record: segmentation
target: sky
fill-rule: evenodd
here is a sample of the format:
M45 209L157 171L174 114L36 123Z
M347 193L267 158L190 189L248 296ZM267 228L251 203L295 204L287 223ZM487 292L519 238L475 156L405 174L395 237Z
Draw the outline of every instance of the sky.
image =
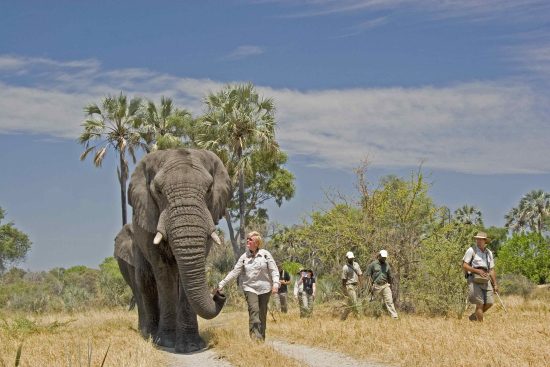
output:
M83 148L75 141L82 128L84 106L119 92L159 102L161 95L173 98L176 104L199 116L204 110L204 97L230 83L254 82L261 95L275 99L278 141L289 157L287 168L296 175L296 197L279 207L270 203L268 212L272 221L286 225L301 223L311 211L327 208L326 193L336 191L352 196L356 193L353 170L364 158L369 160L368 180L373 183L388 173L408 178L420 166L431 184L430 193L437 204L455 209L466 204L480 208L486 225L504 226L504 216L531 189L550 191L550 2L541 0L242 0L213 1L92 1L0 1L0 205L7 213L5 219L29 235L34 245L21 267L32 270L81 265L96 267L113 252L113 240L121 225L120 200L114 153L110 152L100 170L89 161L78 161Z

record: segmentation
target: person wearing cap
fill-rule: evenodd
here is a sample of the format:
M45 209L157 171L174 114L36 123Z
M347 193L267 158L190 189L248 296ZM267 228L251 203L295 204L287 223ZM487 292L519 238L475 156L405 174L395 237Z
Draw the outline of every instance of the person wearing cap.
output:
M347 306L341 316L342 321L346 319L352 310L357 318L360 314L360 305L357 298L357 292L358 286L360 286L362 282L362 276L363 274L358 263L354 261L355 257L352 251L346 252L346 264L343 266L341 275L343 291L347 298Z
M375 260L368 265L366 272L372 283L372 289L371 287L372 296L377 297L381 295L388 310L392 318L397 319L398 317L393 301L393 297L390 285L392 282L392 278L390 266L387 262L388 252L385 250L381 250L378 255L376 260Z
M300 317L310 317L313 311L313 306L315 298L316 292L316 282L313 271L310 269L302 269L299 273L300 278L296 282L294 293L295 297L298 298L300 309Z
M277 293L280 285L279 278L279 272L276 263L270 253L266 250L261 248L263 243L260 233L254 231L249 233L247 237L247 250L238 260L234 268L223 280L219 282L217 291L221 292L223 287L240 275L242 276L242 286L248 306L249 318L249 331L251 339L258 341L265 340L268 303L271 294Z
M492 253L487 247L490 240L485 232L479 232L473 237L477 245L468 248L463 258L463 268L467 273L469 296L468 298L469 302L476 305L475 312L468 317L472 321L483 321L484 313L494 304L494 292L498 293L498 286L496 281L496 277L494 257Z

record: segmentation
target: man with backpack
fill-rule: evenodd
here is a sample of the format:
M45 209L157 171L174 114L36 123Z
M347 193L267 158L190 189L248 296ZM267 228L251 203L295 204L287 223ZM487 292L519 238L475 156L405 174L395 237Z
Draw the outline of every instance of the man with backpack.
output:
M371 291L373 296L377 296L381 295L388 311L393 319L397 319L398 316L394 306L392 292L390 286L392 282L392 277L390 267L387 262L388 252L385 250L381 250L378 255L376 260L375 260L368 265L366 272L372 282L372 289Z
M468 248L463 258L463 268L467 275L469 294L468 298L471 303L476 305L476 311L468 317L472 321L483 321L484 313L494 304L493 294L498 292L498 287L496 279L494 256L487 246L490 241L485 232L479 232L473 237L476 241L476 245Z
M361 312L357 297L358 286L362 283L362 272L358 263L354 261L355 258L353 252L350 251L346 253L346 263L342 269L342 277L341 275L343 291L347 298L347 306L341 316L342 321L346 319L351 311L353 311L357 318Z

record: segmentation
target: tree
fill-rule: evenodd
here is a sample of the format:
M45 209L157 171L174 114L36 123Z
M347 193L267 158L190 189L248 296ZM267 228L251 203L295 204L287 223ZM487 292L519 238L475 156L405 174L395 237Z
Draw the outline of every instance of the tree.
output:
M512 209L506 216L506 227L510 229L514 233L520 232L525 232L527 227L540 234L546 229L546 224L550 215L550 193L547 193L542 190L533 190L523 196L518 206L518 207Z
M143 139L147 146L147 151L150 152L159 149L168 149L181 147L185 145L184 139L189 145L189 137L193 122L190 112L184 109L175 108L172 99L162 96L158 107L153 101L148 101L145 108L143 119L138 120L140 132Z
M78 140L86 148L79 158L83 161L90 152L95 152L93 162L96 167L100 167L109 148L113 149L118 155L119 160L117 171L121 194L122 220L124 226L127 222L127 184L129 168L126 157L128 152L135 163L136 159L135 154L138 147L147 150L147 146L141 141L141 137L136 127L140 125L141 114L140 113L141 99L135 97L128 102L126 96L121 93L118 97L108 96L103 99L101 107L96 104L91 104L83 108L88 118L82 125L84 129Z
M235 256L240 255L244 248L246 221L246 200L245 185L246 175L253 175L252 163L254 155L262 150L268 154L277 154L279 150L275 137L275 107L272 99L260 97L252 83L236 85L228 85L219 92L210 94L205 98L206 112L200 121L199 132L195 137L196 143L199 147L211 150L217 153L227 167L233 182L238 182L237 196L238 200L239 226L239 235L240 247L233 232L229 210L225 213Z
M483 226L482 214L480 210L473 206L468 205L464 205L456 210L455 209L454 216L454 220L462 224L466 225Z
M498 273L505 274L509 273L523 275L535 283L542 284L550 280L550 249L548 241L543 238L539 233L534 232L527 234L516 234L510 239L503 244L499 252L499 256L496 263Z
M295 194L294 175L290 172L282 167L287 162L287 156L283 151L270 152L261 150L254 153L251 158L250 169L246 171L245 180L245 223L250 226L253 224L256 228L260 226L265 226L269 218L267 210L261 206L269 200L275 200L276 205L281 206L284 200L290 200ZM232 217L239 216L239 204L235 200L231 202L230 210Z
M27 235L15 228L13 222L9 222L0 226L0 274L3 274L9 263L15 263L24 259L32 244ZM0 206L0 225L5 216L5 212Z

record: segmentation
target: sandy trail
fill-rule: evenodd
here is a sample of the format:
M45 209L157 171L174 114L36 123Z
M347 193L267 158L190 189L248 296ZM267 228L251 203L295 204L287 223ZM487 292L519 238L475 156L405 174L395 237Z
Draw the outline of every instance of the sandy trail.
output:
M278 351L288 356L303 362L305 365L313 367L331 367L335 366L344 367L388 367L388 365L357 360L349 356L342 353L330 351L325 349L302 345L298 344L294 344L279 340L273 340L275 341L268 342Z
M276 350L285 355L300 361L306 366L319 367L331 367L335 366L344 367L388 367L390 365L358 360L342 353L330 351L325 349L292 343L281 340L269 340L265 341ZM167 367L233 367L233 365L226 360L220 358L216 353L216 349L207 349L190 354L178 354L174 353L173 349L165 349L170 361ZM228 320L240 316L233 314L223 314L213 320L202 320L201 325L202 330L212 327L223 327L229 324Z
M174 351L166 348L166 353L170 354L169 356L170 362L167 367L187 367L185 366L194 367L233 367L233 365L226 361L222 359L211 349L207 349L197 352L189 354L177 354L172 352Z

